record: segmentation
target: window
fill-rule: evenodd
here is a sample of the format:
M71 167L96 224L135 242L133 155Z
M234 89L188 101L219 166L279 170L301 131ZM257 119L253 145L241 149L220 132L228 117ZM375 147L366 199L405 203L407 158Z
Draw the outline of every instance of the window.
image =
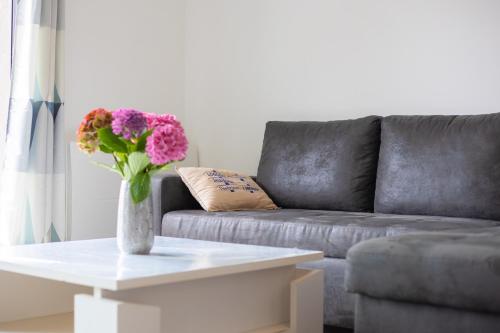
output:
M0 0L0 157L3 150L5 140L7 115L8 111L10 88L11 49L12 13L12 8L13 0Z

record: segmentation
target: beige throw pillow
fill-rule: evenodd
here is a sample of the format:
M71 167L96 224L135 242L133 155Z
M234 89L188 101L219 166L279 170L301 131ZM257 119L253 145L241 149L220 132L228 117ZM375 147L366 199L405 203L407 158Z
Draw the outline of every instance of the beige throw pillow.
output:
M265 210L278 208L267 195L256 183L252 178L232 171L218 169L197 167L181 167L176 170L192 194L200 204L206 211L224 211L247 210Z

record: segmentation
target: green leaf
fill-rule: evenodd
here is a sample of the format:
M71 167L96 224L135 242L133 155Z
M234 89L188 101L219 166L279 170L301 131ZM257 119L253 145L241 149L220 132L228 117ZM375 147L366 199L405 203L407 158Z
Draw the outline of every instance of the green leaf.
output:
M118 168L116 164L114 165L109 165L102 163L94 161L90 161L95 165L113 172L117 173L122 176L121 173Z
M140 173L133 178L132 178L130 187L131 195L132 199L136 204L139 203L147 198L150 192L151 182L151 176L147 173Z
M117 164L117 168L120 170L123 170L125 166L125 162L121 160L118 160Z
M144 153L142 152L134 152L129 155L128 160L128 164L132 177L143 171L150 163L149 157Z
M130 181L133 177L134 176L131 171L129 165L125 164L123 164L122 169L123 167L124 177L125 179Z
M106 146L109 149L114 152L122 153L126 153L128 152L127 145L122 141L121 141L119 137L112 132L111 128L102 128L98 130L98 136L100 141L102 145Z
M138 138L138 139L135 150L140 152L144 152L146 147L147 139L151 134L152 132L152 130L148 130Z
M100 150L105 153L109 153L110 154L114 152L109 148L106 146L102 144L100 144L99 147Z
M157 174L159 172L167 171L171 169L173 165L174 164L168 164L161 166L157 166L153 165L149 170L149 172L152 176Z
M160 171L166 171L171 169L172 165L173 164L167 164L159 168Z

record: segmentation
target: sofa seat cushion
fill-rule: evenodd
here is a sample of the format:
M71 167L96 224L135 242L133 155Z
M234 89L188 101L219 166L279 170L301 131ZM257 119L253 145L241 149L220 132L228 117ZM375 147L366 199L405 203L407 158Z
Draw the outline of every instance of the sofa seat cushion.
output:
M162 226L162 235L166 236L199 239L214 241L283 247L295 247L304 249L321 250L327 257L344 258L347 252L354 244L368 239L419 231L436 231L488 227L500 225L497 221L439 217L392 215L354 212L288 209L282 209L273 211L206 212L201 210L187 210L173 211L164 215Z
M476 229L474 233L454 233L450 232L434 233L424 233L369 240L353 247L348 253L347 260L346 286L349 291L381 299L430 304L479 311L500 312L500 228Z

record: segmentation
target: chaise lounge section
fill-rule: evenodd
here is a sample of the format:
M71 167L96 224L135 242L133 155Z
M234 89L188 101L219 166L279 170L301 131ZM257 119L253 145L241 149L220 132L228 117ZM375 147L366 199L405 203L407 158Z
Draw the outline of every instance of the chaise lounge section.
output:
M424 233L369 240L355 246L349 251L346 282L348 290L356 294L356 315L355 325L357 333L395 333L399 332L418 333L422 332L437 333L452 333L456 332L469 333L494 333L500 331L500 229L494 228L474 232L434 233Z
M368 266L367 260L358 270L358 261L350 261L348 271L346 258L351 248L364 245L364 241L386 237L412 237L422 233L439 236L452 232L463 235L488 235L500 232L500 207L494 201L500 197L500 146L497 139L500 135L500 114L474 116L394 116L383 118L375 116L352 120L325 122L271 122L267 124L257 177L257 181L281 209L274 211L204 212L178 176L164 175L155 178L153 182L155 233L167 236L249 244L321 250L325 255L324 259L309 266L325 269L325 324L350 328L354 326L355 295L347 292L344 284L346 269L349 273L348 280L361 275L366 270L379 271L376 265ZM361 294L366 292L361 285L370 284L365 278L348 284L349 290ZM362 309L371 296L367 292L367 298L357 297L357 308ZM356 312L356 325L361 320Z

